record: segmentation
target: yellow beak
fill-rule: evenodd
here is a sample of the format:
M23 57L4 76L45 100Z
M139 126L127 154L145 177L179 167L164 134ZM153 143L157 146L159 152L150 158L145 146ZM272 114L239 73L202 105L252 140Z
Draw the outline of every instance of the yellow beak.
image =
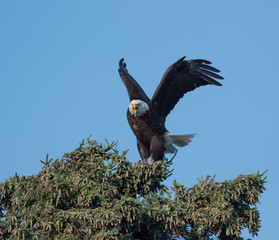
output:
M137 112L139 108L138 104L135 104L135 102L132 106L133 112L136 113L137 113Z

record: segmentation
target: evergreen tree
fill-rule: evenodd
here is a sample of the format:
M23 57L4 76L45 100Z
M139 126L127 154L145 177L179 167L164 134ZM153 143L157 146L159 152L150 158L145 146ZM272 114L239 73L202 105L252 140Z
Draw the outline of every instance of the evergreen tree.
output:
M255 206L259 201L260 194L265 190L264 185L266 177L259 173L248 175L240 175L232 181L217 182L209 176L198 181L197 185L187 188L175 181L169 190L163 183L172 173L171 166L173 161L165 159L151 164L140 161L133 164L126 159L124 151L121 155L116 147L116 143L103 145L89 139L86 145L83 141L74 152L64 154L61 160L49 160L48 155L40 173L29 176L15 176L0 184L0 204L1 208L0 239L66 239L140 239L145 240L178 239L243 239L239 236L243 228L248 228L252 236L256 235L260 227L259 212Z

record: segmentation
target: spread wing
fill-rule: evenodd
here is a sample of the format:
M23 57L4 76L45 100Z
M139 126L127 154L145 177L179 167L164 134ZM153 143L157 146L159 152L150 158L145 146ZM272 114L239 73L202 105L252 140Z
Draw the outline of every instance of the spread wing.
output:
M201 59L192 60L186 61L184 56L176 62L167 69L162 79L151 100L151 103L161 118L165 121L167 116L177 103L184 95L184 94L197 88L198 87L210 84L218 86L222 86L219 82L213 79L222 79L224 78L216 74L221 71L211 66L210 67L211 62Z
M130 101L138 99L138 100L142 100L146 102L146 103L150 101L150 100L147 96L143 90L137 82L128 72L126 68L126 62L125 64L123 57L119 62L119 69L118 69L120 76L122 80L125 85L129 95Z

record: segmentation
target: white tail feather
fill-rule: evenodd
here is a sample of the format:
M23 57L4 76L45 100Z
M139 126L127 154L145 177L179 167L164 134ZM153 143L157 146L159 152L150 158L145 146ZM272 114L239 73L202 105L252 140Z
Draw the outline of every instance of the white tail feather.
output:
M177 150L174 146L173 144L174 144L179 147L182 147L188 145L191 141L191 139L197 134L179 134L181 135L174 134L167 132L166 132L164 136L165 142L165 153L173 153Z

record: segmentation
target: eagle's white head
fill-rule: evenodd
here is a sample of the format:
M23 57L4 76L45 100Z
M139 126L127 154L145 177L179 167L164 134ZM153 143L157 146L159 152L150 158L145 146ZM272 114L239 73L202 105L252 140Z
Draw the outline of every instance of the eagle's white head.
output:
M148 104L145 102L141 100L133 100L130 102L129 109L130 113L134 115L135 116L139 117L144 115L149 109Z

